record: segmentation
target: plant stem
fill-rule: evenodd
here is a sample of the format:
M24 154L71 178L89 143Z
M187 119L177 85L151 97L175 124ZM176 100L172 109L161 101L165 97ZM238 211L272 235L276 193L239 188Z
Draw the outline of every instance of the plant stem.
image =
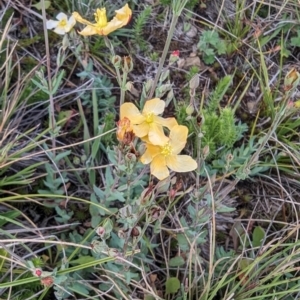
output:
M167 38L163 51L162 55L160 59L158 69L155 76L154 81L151 88L150 92L148 96L148 100L152 98L154 93L159 79L161 74L166 57L170 46L171 40L173 36L176 25L178 21L179 15L177 15L173 12L172 20L171 23Z
M121 90L120 97L120 106L124 103L125 97L126 85L127 75L124 71L122 75L121 74L119 69L115 64L114 66L116 71L117 79L119 85ZM107 36L104 36L106 46L107 46L111 53L112 57L115 57L116 55L112 44L108 38Z
M48 31L46 27L46 22L43 22L43 25L45 40L47 63L48 86L49 92L49 120L50 126L53 132L51 133L54 133L56 125L54 114L55 109L54 108L53 94L52 87L52 79L51 74L50 57L49 44L48 35ZM42 15L44 20L47 20L46 15L45 1L41 1L42 7ZM55 137L52 137L52 141L53 153L55 156L55 151L54 149L56 145Z
M147 99L151 99L153 96L159 79L161 74L166 57L170 46L171 40L174 34L175 28L178 21L178 19L188 1L189 0L173 0L171 5L173 14L170 27L161 58L160 59L158 69L154 79L154 81Z

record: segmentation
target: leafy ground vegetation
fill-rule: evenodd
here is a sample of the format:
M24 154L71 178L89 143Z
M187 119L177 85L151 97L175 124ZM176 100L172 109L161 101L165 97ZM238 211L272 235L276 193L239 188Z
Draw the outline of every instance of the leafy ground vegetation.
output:
M24 300L71 299L121 299L212 300L299 299L300 273L299 220L300 166L299 162L300 96L299 91L300 3L296 0L142 0L121 1L67 0L47 1L8 0L0 2L0 270L0 299Z

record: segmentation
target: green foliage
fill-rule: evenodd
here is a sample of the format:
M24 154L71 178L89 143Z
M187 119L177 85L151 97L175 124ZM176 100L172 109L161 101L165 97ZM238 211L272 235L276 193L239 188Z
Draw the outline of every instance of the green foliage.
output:
M259 144L255 138L251 138L247 145L243 143L242 145L233 149L228 150L220 155L219 158L213 160L211 166L211 171L213 174L215 170L223 174L227 172L230 173L234 173L236 177L241 179L245 179L250 176L254 177L253 176L257 175L266 171L270 168L268 165L261 165L257 164L257 165L249 171L246 167L248 162L250 158L258 149ZM240 124L239 129L241 130L243 124ZM208 168L210 166L205 166Z
M226 52L227 47L225 41L220 38L218 32L211 30L206 30L208 31L203 31L197 46L201 53L204 61L206 64L210 64L214 63L215 59L215 56L218 55L225 54Z
M201 129L203 136L201 143L202 147L209 146L210 157L214 157L217 155L216 151L220 146L223 150L226 149L230 149L234 144L237 141L241 138L243 133L247 130L246 124L234 124L236 123L233 109L229 107L221 108L219 105L230 85L233 77L228 75L221 79L218 83L216 87L209 97L207 108L202 109L203 121L203 125Z
M147 50L148 46L146 41L143 38L143 33L144 29L149 21L149 18L151 14L152 10L151 6L146 6L143 10L139 12L139 14L136 18L133 26L134 42L135 45L139 47L140 50L143 51Z
M193 10L195 6L199 4L199 1L197 0L188 0L186 6L184 6L188 9ZM160 3L165 6L169 6L171 5L173 0L160 0Z
M91 90L95 90L97 101L97 108L99 113L107 114L109 112L115 113L115 109L114 106L116 99L112 92L113 85L111 81L107 76L103 75L96 74L93 70L93 63L91 59L85 70L76 75L83 80L91 80L92 82L90 89L86 89L85 91L80 93L80 96L83 101L82 104L86 106L91 108L93 107L92 94Z
M194 65L189 68L188 73L185 74L185 76L186 80L190 81L195 75L199 74L200 70L200 68L198 66Z
M47 163L45 164L46 174L45 180L43 180L44 187L38 190L38 194L49 195L53 201L53 203L49 203L50 206L55 208L57 215L55 219L58 223L67 224L70 219L73 215L73 212L68 212L64 209L60 209L59 205L63 199L59 197L55 197L55 195L64 195L66 191L66 183L68 182L67 173L59 171L58 167L62 162L64 158L70 155L71 151L67 151L58 154L54 157L52 152L48 152L48 155L52 163L53 164Z
M300 30L297 30L297 35L296 37L292 37L290 41L290 43L292 46L299 47L300 45Z

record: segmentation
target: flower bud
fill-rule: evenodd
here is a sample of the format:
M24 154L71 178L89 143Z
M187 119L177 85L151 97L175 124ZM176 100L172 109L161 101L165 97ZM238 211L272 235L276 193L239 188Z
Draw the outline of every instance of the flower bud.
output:
M106 241L102 241L94 240L92 241L90 246L91 246L92 251L98 254L102 253L103 252L107 252L108 248L109 249L105 242Z
M197 88L198 88L200 80L199 82L199 75L197 74L195 74L191 79L189 83L190 89L195 90Z
M102 238L105 236L106 231L104 227L101 226L97 228L96 231L97 235L101 236L99 237Z
M210 152L210 150L209 145L205 145L202 151L203 155L203 157L205 160L208 156Z
M73 160L73 164L77 166L80 165L80 158L76 156L74 156Z
M132 228L131 233L131 237L136 237L140 236L141 232L141 228L138 226L136 226Z
M133 164L136 163L137 159L136 155L132 153L127 153L125 156L125 161L131 163L129 164Z
M186 113L189 117L190 116L193 114L194 110L194 108L192 104L189 104L186 108Z
M164 210L161 208L157 206L154 206L150 208L148 218L149 216L149 222L155 222L157 220L161 220L163 218L164 214Z
M48 288L52 286L53 286L54 280L54 278L50 276L44 278L43 279L42 277L40 281L43 286Z
M37 277L41 277L43 272L42 269L38 268L37 268L33 271L33 275Z
M180 53L180 51L178 50L176 50L172 52L169 59L169 63L170 65L176 62L177 61L178 61Z
M121 239L126 239L127 238L127 234L123 229L119 229L118 232L118 237Z
M154 197L154 189L153 185L150 185L149 187L144 190L141 194L140 201L140 205L144 207L148 206L152 201Z
M296 70L294 67L293 69L288 72L285 77L284 82L284 90L287 91L294 90L298 85L300 81L300 75Z
M230 152L226 157L227 164L228 163L230 163L234 158L234 157Z
M116 56L112 56L111 61L115 68L120 68L121 66L122 60L120 56L118 55L114 55Z
M124 57L123 58L123 64L122 68L124 73L129 73L131 70L132 72L133 66L132 58L130 56L126 56Z

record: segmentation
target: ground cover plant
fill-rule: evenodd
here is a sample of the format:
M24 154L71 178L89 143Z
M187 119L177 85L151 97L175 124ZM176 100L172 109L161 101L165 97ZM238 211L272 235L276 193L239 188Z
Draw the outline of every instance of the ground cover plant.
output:
M300 83L299 66L299 0L254 0L220 0L96 1L92 0L38 1L17 0L0 3L0 283L0 299L145 299L192 300L299 299L299 175Z

